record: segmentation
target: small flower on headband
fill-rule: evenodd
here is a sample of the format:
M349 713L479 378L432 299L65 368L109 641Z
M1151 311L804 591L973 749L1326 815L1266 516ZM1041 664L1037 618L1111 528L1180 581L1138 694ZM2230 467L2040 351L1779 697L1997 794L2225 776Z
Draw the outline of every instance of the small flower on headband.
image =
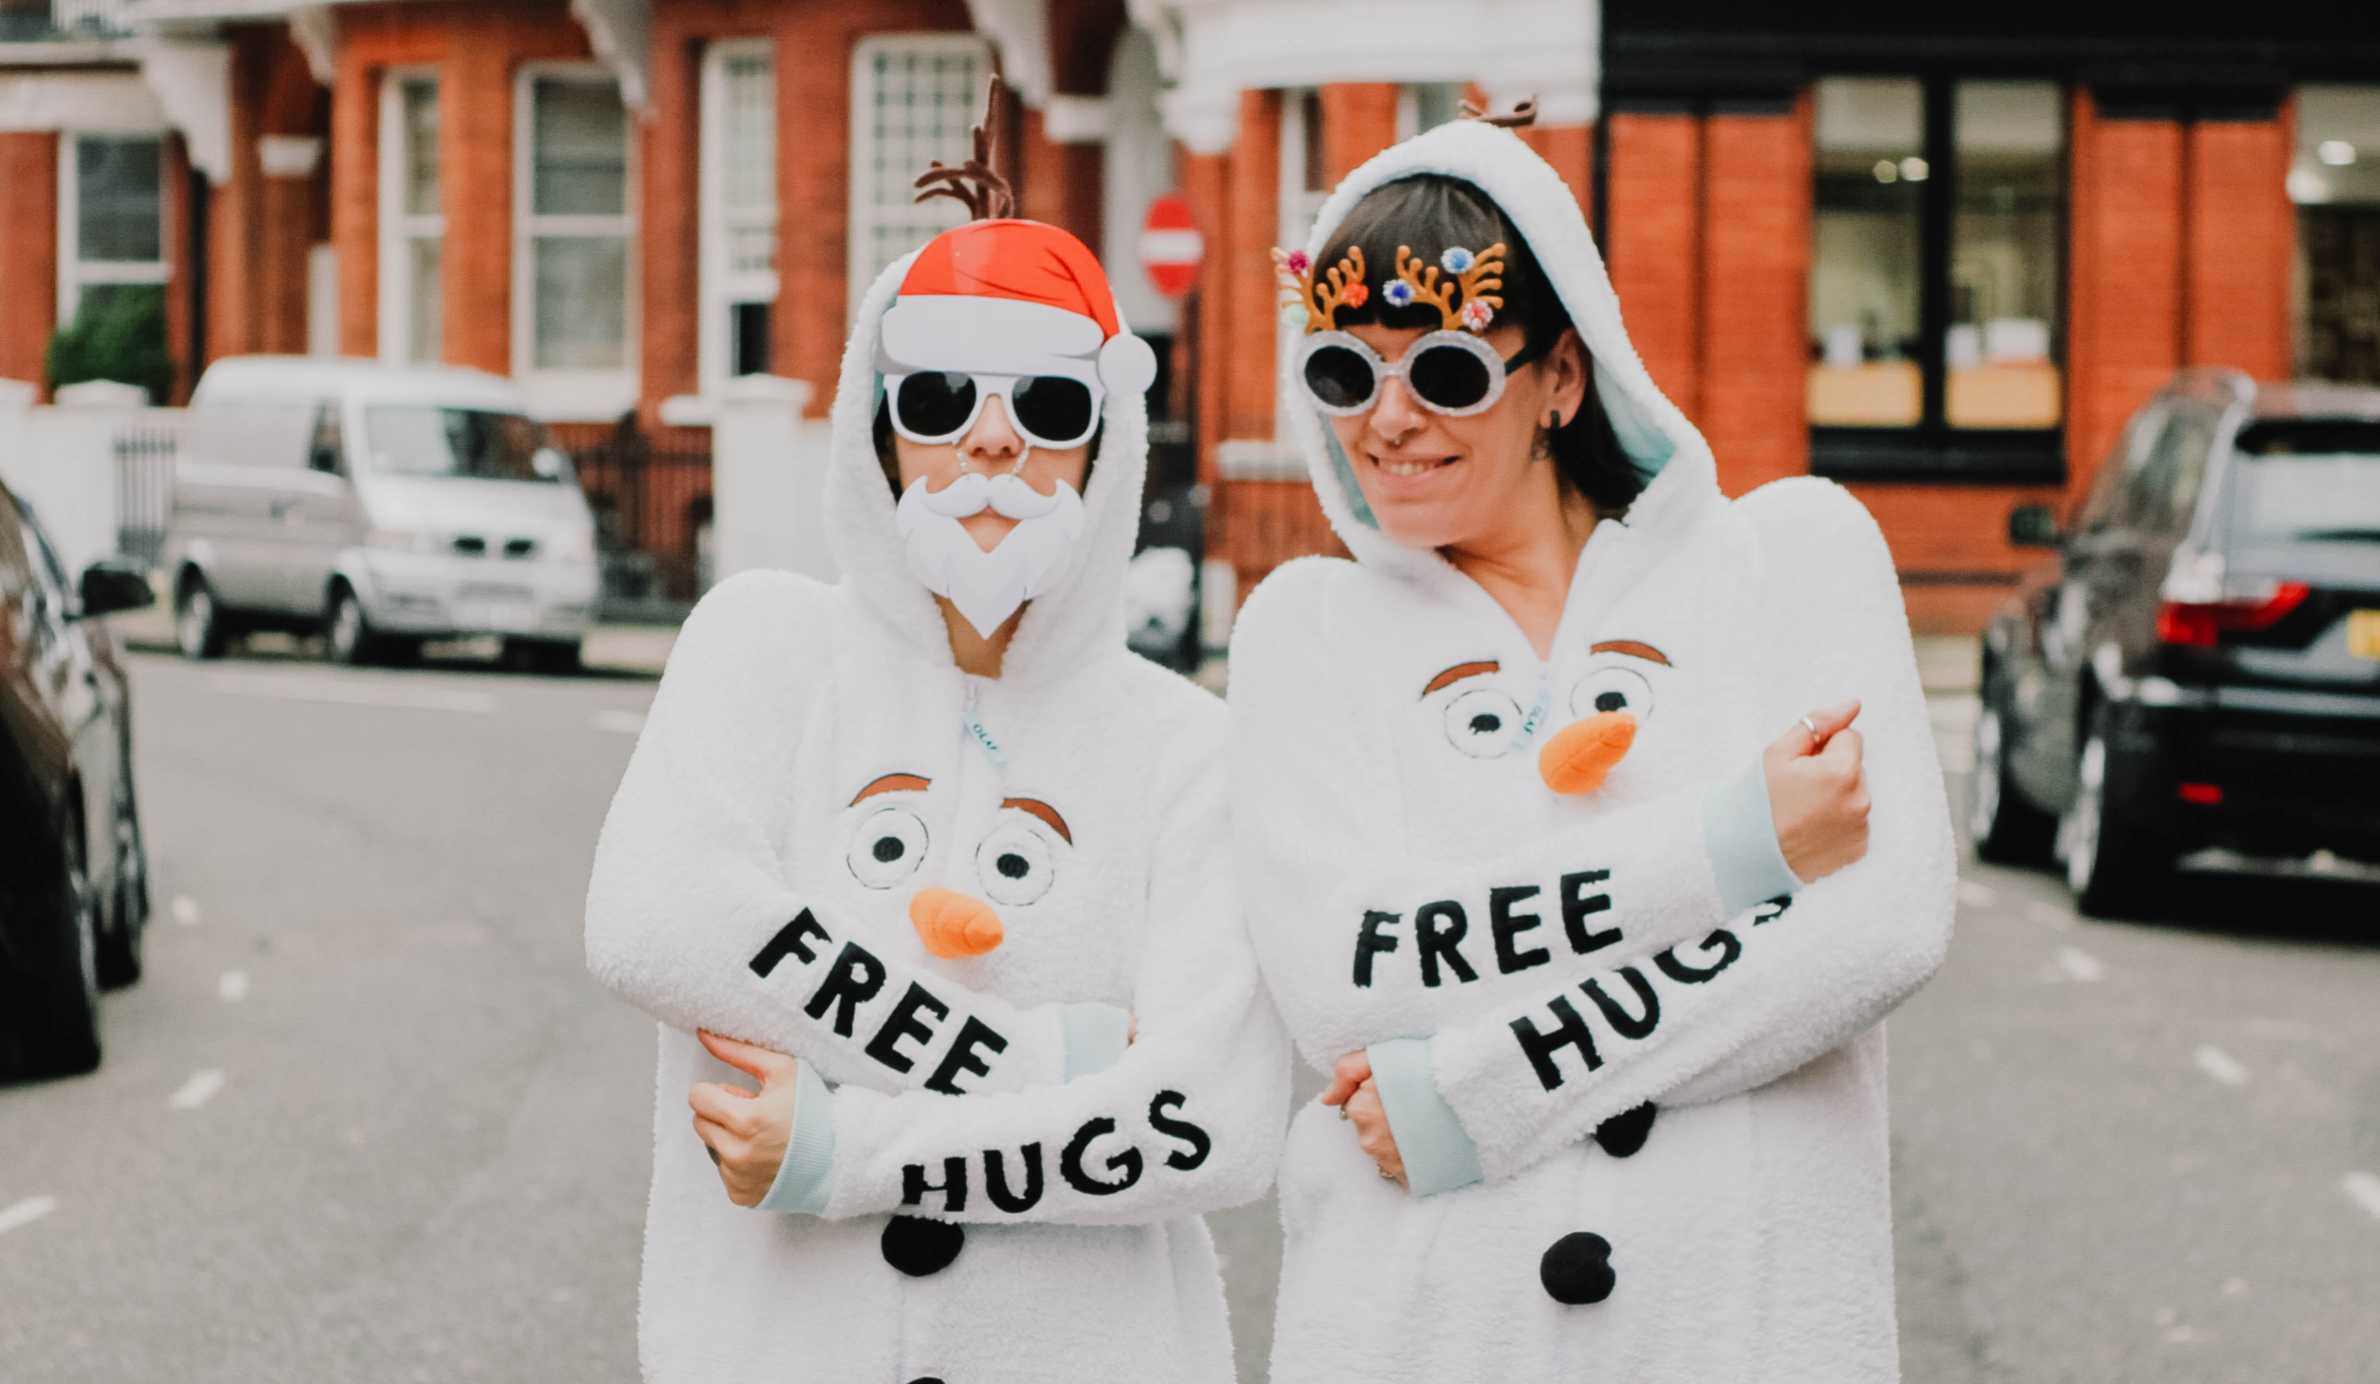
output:
M1440 263L1447 273L1459 275L1469 270L1474 262L1473 251L1460 247L1450 247L1441 254Z
M1346 306L1352 308L1361 308L1369 299L1369 287L1359 280L1348 285L1341 296L1341 302Z
M1293 328L1303 330L1311 319L1311 313L1303 303L1291 302L1284 307L1283 314L1284 320Z
M1483 333L1494 318L1494 308L1486 300L1474 299L1465 303L1459 312L1463 325L1474 334Z
M1410 285L1401 280L1396 280L1384 285L1383 296L1390 306L1401 309L1410 306L1414 300L1414 291Z
M1310 269L1312 261L1304 250L1294 250L1287 253L1282 266L1292 275L1303 275Z

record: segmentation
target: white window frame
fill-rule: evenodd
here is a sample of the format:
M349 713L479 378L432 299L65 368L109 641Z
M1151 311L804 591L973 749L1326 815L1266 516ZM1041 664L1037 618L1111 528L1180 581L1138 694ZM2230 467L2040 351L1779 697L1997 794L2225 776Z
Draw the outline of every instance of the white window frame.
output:
M447 95L440 72L435 66L392 67L384 74L380 96L379 169L379 278L377 312L379 355L386 362L401 364L412 362L411 317L412 280L409 244L414 239L436 238L441 244L441 291L447 223L442 186L439 213L433 215L407 214L404 209L407 139L402 90L406 83L427 80L438 87L440 143L447 123ZM446 163L442 147L439 162L441 184Z
M581 215L534 213L534 86L541 78L617 83L613 70L599 63L554 62L525 64L515 77L513 131L512 282L510 296L512 374L527 396L532 415L546 421L610 421L638 406L640 334L637 136L641 125L623 100L623 201L619 214ZM556 369L535 367L535 292L534 241L539 235L617 237L625 243L622 365L615 369Z
M731 257L736 230L777 230L783 198L781 184L766 210L727 207L727 63L738 59L764 57L770 60L772 94L776 81L775 42L769 39L738 39L711 43L704 54L701 73L699 233L700 241L700 304L698 314L698 375L701 394L716 397L729 380L732 363L733 308L744 304L777 302L781 279L777 270L737 272Z
M1306 188L1307 98L1314 97L1319 105L1319 88L1286 88L1279 91L1280 107L1278 158L1278 225L1275 243L1285 247L1304 247L1320 210L1331 190Z
M854 47L848 96L850 124L846 275L847 279L847 322L856 318L860 304L880 270L872 261L872 233L886 222L921 220L905 203L899 210L874 206L870 180L875 159L875 128L868 111L873 102L861 100L875 55L891 47L919 54L942 52L976 55L984 75L992 71L990 47L978 33L943 32L877 34L864 37ZM972 128L981 115L982 86L972 87L971 106L963 128ZM958 224L966 215L957 203L938 198L927 207L947 207L951 224ZM963 142L943 161L956 164L967 152ZM921 164L911 176L927 171Z
M117 140L148 139L162 141L163 136L133 131L101 130L61 130L58 145L57 320L59 328L71 326L79 311L82 292L86 287L120 284L166 284L170 277L170 211L164 195L165 167L161 149L158 259L151 261L85 261L80 254L79 181L79 143L84 138Z

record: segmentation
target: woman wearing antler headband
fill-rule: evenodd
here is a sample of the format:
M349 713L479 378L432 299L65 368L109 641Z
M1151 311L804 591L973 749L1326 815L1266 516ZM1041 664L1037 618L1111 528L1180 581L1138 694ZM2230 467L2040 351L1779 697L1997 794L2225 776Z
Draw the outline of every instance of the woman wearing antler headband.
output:
M1310 558L1278 569L1246 602L1232 645L1234 863L1269 986L1303 1055L1333 1082L1294 1122L1279 1181L1287 1237L1272 1377L1295 1382L1886 1379L1896 1374L1881 1019L1939 963L1952 914L1953 856L1939 773L1893 570L1875 525L1849 495L1822 480L1790 479L1728 501L1706 440L1658 390L1635 355L1584 220L1562 180L1514 135L1476 120L1445 126L1377 156L1335 191L1306 246L1279 254L1289 346L1280 410L1352 562Z

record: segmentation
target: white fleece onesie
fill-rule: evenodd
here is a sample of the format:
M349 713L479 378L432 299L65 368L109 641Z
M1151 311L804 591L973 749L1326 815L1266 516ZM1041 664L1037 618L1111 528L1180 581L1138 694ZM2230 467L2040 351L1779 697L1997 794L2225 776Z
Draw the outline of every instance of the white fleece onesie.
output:
M1943 791L1891 560L1865 510L1830 482L1796 478L1726 501L1707 444L1644 373L1577 206L1556 174L1508 131L1459 121L1384 152L1351 175L1320 212L1309 255L1372 187L1423 171L1469 179L1505 208L1554 283L1593 357L1597 391L1627 452L1651 480L1623 519L1600 524L1584 551L1546 662L1498 606L1436 554L1399 548L1376 529L1337 445L1286 377L1280 405L1304 448L1320 500L1356 561L1310 559L1282 567L1249 598L1233 641L1232 797L1237 864L1263 970L1303 1055L1319 1068L1367 1047L1414 1190L1380 1180L1347 1125L1317 1106L1295 1118L1280 1178L1287 1245L1272 1376L1299 1384L1491 1381L1887 1381L1896 1377L1882 1016L1934 971L1948 942L1956 875ZM1805 711L1856 695L1873 805L1867 858L1798 892L1776 849L1757 757ZM1535 769L1544 739L1615 692L1640 719L1635 745L1596 793L1558 798ZM1601 1301L1556 1301L1544 1264L1559 1240L1575 1258L1590 1235L1609 1249ZM1650 1137L1626 1123L1597 1128L1652 1102Z
M1286 1045L1235 908L1226 852L1222 706L1199 688L1127 652L1120 600L1145 471L1146 415L1139 397L1110 394L1071 573L1030 604L996 681L961 674L935 604L908 570L872 439L875 337L909 260L889 268L867 297L842 368L825 502L840 584L763 571L721 583L686 624L601 837L587 908L588 964L606 984L662 1021L640 1329L645 1376L656 1384L1230 1380L1233 1370L1220 1279L1200 1212L1254 1199L1271 1181L1287 1102ZM685 1095L695 1080L737 1080L688 1036L699 1025L802 1059L792 1149L763 1209L731 1205L691 1125ZM997 907L1007 938L986 956L946 961L924 951L906 907L928 884L964 891Z

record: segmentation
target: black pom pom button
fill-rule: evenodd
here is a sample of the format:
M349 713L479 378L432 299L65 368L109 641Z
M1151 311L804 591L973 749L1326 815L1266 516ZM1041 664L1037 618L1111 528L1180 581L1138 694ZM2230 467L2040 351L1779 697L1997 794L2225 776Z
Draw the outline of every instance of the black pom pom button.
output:
M1595 1140L1610 1155L1617 1158L1627 1158L1641 1149L1648 1137L1656 1116L1656 1106L1648 1102L1604 1121L1595 1130Z
M913 1277L925 1277L940 1272L954 1261L963 1248L965 1233L960 1225L914 1217L895 1215L887 1222L880 1239L880 1250L885 1262L903 1274Z
M1554 1242L1545 1252L1540 1263L1540 1281L1550 1297L1566 1305L1586 1305L1600 1303L1610 1296L1616 1284L1616 1275L1610 1263L1611 1244L1601 1236L1587 1232L1573 1232Z

